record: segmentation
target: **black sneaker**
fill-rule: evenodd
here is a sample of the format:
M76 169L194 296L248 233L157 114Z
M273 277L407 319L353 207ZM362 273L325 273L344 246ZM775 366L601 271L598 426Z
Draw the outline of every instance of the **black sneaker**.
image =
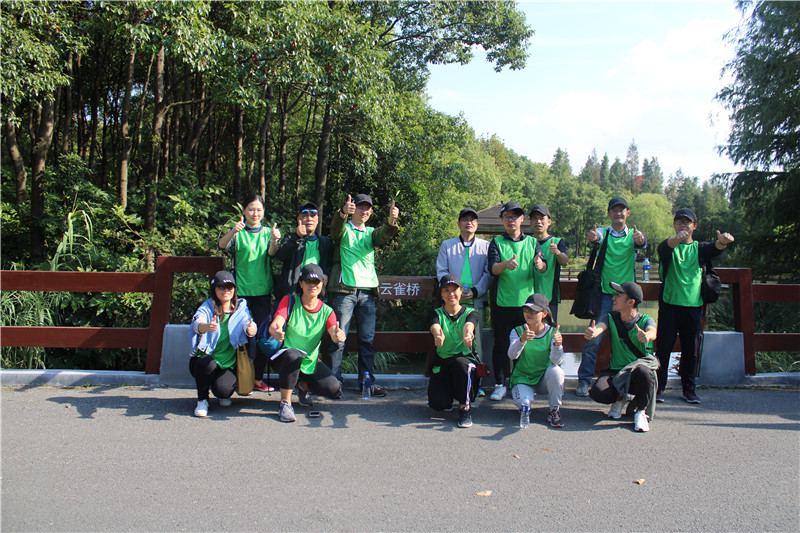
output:
M376 397L385 397L387 394L386 390L380 387L373 385L371 391L371 396Z
M664 395L664 391L658 391L656 395L656 402L659 403L664 403L665 401Z
M560 413L560 409L557 407L550 409L548 416L548 421L552 427L557 428L565 427L564 426Z
M462 428L466 428L471 427L473 423L472 421L471 414L469 409L459 409L459 416L458 427Z
M700 404L701 400L695 393L694 389L690 388L683 388L682 398L691 404Z
M309 393L298 386L297 386L295 390L298 398L298 402L300 405L308 407L313 406L313 401L309 397Z

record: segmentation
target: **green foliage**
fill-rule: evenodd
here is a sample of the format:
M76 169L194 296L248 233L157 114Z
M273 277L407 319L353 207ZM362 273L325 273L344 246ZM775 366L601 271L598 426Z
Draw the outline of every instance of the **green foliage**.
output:
M672 224L672 207L668 200L662 195L650 193L642 193L628 202L632 213L627 222L629 227L635 226L645 234L647 239L646 257L656 257L656 247L664 240L676 234Z

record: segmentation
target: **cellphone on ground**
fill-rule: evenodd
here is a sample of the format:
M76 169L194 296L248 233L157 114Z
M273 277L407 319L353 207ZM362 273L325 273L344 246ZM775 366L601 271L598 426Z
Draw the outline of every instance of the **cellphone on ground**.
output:
M321 416L321 413L318 411L312 411L308 412L308 417L311 418L316 418Z

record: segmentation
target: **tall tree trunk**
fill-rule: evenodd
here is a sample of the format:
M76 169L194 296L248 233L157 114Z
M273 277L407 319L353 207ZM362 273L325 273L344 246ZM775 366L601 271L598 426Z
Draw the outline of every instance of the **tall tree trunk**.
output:
M333 118L330 104L326 104L323 120L322 129L318 146L318 150L315 171L315 192L314 201L319 209L319 219L323 221L324 211L324 200L327 181L328 164L330 152L330 148L333 126Z
M75 67L75 75L74 77L76 89L77 147L79 156L85 160L87 155L86 134L86 126L83 91L83 72L81 66L81 62L82 58L80 54L77 54L74 59Z
M157 188L162 152L162 134L165 115L164 92L164 70L165 56L163 45L156 55L154 79L154 115L151 139L150 154L145 173L145 231L153 232L156 226L157 196ZM154 268L155 249L148 248L146 259L149 271Z
M137 157L140 163L139 167L144 168L147 164L146 159L150 152L142 149L142 135L144 119L144 113L146 98L140 98L140 102L139 106L134 147L136 150ZM142 89L142 95L147 93L150 81L152 70L156 57L156 53L152 53L150 58L145 79ZM142 172L135 173L136 180L135 187L138 188Z
M301 139L300 145L297 152L296 163L296 177L294 195L295 209L299 208L300 202L300 188L302 173L302 164L309 137L314 129L317 107L316 99L314 99L313 104L308 105L308 113L305 128L305 132Z
M266 197L266 170L269 157L268 148L268 143L272 110L272 105L273 89L271 85L265 86L267 104L265 112L265 117L260 131L259 140L259 185L261 197Z
M123 210L127 209L128 181L128 172L132 143L132 139L130 133L130 110L133 84L134 68L136 48L133 44L128 59L125 91L123 101L121 113L121 122L122 148L120 156L119 179L119 188L120 204Z
M88 167L94 177L95 174L95 161L97 149L97 136L99 117L98 118L100 77L103 71L100 66L105 64L106 48L102 42L102 34L97 45L96 56L99 55L99 60L93 74L91 85L91 105L90 112L91 120L89 138L89 148Z
M69 153L70 143L70 137L73 113L72 86L71 84L64 87L64 110L62 118L62 124L61 129L62 133L60 149L60 154L65 154ZM67 53L66 68L66 75L72 80L73 64L73 54L71 51Z
M287 154L288 135L289 103L289 87L285 87L282 92L280 116L280 132L278 152L278 195L282 198L285 192L286 176Z
M42 220L44 213L44 172L47 155L52 141L54 126L54 103L52 95L45 95L41 103L41 118L38 126L36 142L31 151L32 184L31 199L31 225L30 232L31 256L34 261L42 260L44 253L44 229L42 225Z
M243 139L244 135L243 120L243 109L241 105L237 105L235 109L235 132L234 147L235 151L234 174L233 195L235 202L240 202L243 200L242 193L242 180L243 158Z
M11 121L13 114L7 118L4 124L4 133L9 152L15 169L16 193L16 201L18 206L23 204L25 200L26 192L27 173L25 168L23 159L18 146L16 136L16 128Z

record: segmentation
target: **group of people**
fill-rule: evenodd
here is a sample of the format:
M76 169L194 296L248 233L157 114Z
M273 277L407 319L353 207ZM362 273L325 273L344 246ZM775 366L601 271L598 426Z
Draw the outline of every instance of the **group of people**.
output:
M386 396L386 390L374 384L374 340L378 281L373 252L397 235L399 209L392 202L387 219L378 229L367 225L375 210L369 194L352 195L332 217L330 236L317 236L319 209L311 202L299 207L296 232L282 238L275 224L269 231L261 226L265 204L259 195L248 199L239 222L219 240L219 248L231 250L235 276L223 270L211 282L211 297L196 311L191 326L193 349L189 367L198 384L197 416L207 416L209 388L224 407L237 387L233 352L254 337L268 337L281 346L278 350L261 349L268 344L260 341L254 357L256 390L271 390L262 380L268 358L279 373L281 421L294 421L293 392L301 405L311 405L309 393L337 399L342 395L341 363L345 340L353 317L358 331L358 375L360 387L368 386L371 396ZM437 411L449 410L458 402L458 427L472 426L471 405L480 393L481 333L487 306L490 310L494 342L492 352L494 387L489 399L501 402L511 389L512 402L524 413L528 413L536 393L548 395L547 421L554 428L564 427L561 409L565 378L561 365L564 351L558 318L560 268L569 262L564 241L547 233L553 219L546 205L534 205L529 212L531 236L523 232L524 209L512 200L501 206L500 217L505 231L490 242L477 237L478 213L465 207L458 215L459 235L441 243L436 263L442 305L433 312L429 323L437 354L428 363L428 406ZM680 374L684 400L699 404L695 383L703 306L701 287L703 266L735 240L731 234L718 232L716 242L693 241L698 219L690 208L679 208L674 215L674 235L657 246L661 279L658 322L637 310L644 296L635 279L635 252L647 246L644 233L626 225L631 211L625 199L617 196L608 203L609 226L589 229L586 239L597 248L602 294L599 316L587 327L575 394L609 405L611 419L633 414L635 431L647 432L657 402L664 401L669 358L677 336L681 338ZM607 329L611 335L611 363L594 378L597 349ZM318 357L324 332L330 334L330 368ZM282 262L281 273L273 287L271 259Z

